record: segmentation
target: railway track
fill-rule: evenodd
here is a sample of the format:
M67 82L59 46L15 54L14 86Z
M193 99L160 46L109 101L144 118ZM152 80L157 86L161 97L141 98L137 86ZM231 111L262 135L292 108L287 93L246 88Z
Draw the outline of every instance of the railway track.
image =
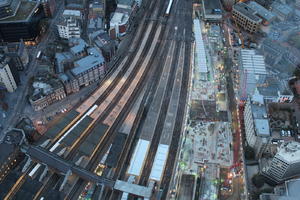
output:
M132 83L129 86L129 83L133 81L133 78L137 78L135 74L141 71L140 80L145 75L143 71L147 71L144 69L142 72L141 68L136 67L134 72L130 73L126 76L127 71L124 75L124 76L129 79L126 79L126 83L122 84L122 86L120 90L117 85L121 85L120 82L116 85L115 90L117 87L117 91L115 93L114 91L110 92L107 98L110 98L110 96L117 96L117 97L109 100L105 100L100 104L98 104L98 108L102 109L101 108L102 104L103 104L105 109L100 110L100 112L98 113L108 113L103 115L98 115L99 121L107 122L105 123L107 124L111 123L110 122L109 116L111 118L110 114L114 109L119 108L117 104L117 107L113 106L121 101L124 98L125 92L129 90ZM100 144L98 146L91 156L90 156L92 160L91 164L97 162L97 159L93 159L99 157L94 155L102 151L99 148ZM146 53L150 47L150 45L149 44L149 48L143 48L143 53L144 53L141 57L146 57ZM140 66L144 61L140 59L138 61L132 63L137 63L137 66ZM112 129L112 125L110 129L110 133L111 132L116 129L116 125L114 125ZM148 39L146 45L148 47L147 43L151 43L151 39L149 40L147 36L146 38ZM134 100L134 95L127 98L128 101L132 96L131 100ZM153 34L154 30L158 30L154 28L154 29L151 29L151 35ZM76 144L70 149L76 149ZM133 92L136 88L131 86ZM56 182L51 180L51 181L49 181L49 183L53 183ZM93 114L98 112L97 111L97 110L91 115L93 118ZM72 158L74 156L72 155L67 157L68 159L68 157ZM57 177L54 174L54 179L56 180ZM79 141L84 140L83 136ZM51 186L48 186L44 188L48 188ZM105 106L109 104L111 106ZM88 165L87 168L91 168ZM77 186L81 184L75 184ZM137 93L137 90L134 91ZM109 124L113 125L114 123ZM69 194L73 194L72 192ZM148 32L145 33L149 33L149 31ZM95 162L92 161L95 160ZM39 196L41 196L40 193ZM160 34L155 34L158 35ZM122 101L125 102L127 101ZM113 117L115 120L114 116ZM149 25L148 28L149 29Z
M54 138L50 144L45 148L50 149L60 140L64 133L65 133L84 115L92 105L101 105L110 94L112 90L116 88L118 84L122 81L122 79L128 70L130 62L135 58L134 56L142 44L140 41L144 38L145 31L148 21L144 22L145 25L138 29L139 37L135 37L139 39L134 40L131 47L133 51L128 59L127 55L121 63L119 68L111 72L110 76L106 77L99 89L98 88L91 97L80 106L77 110L80 114ZM125 93L125 88L127 87L134 77L133 73L130 73L130 77L127 82L128 83L121 87L124 92L118 95L118 99ZM25 176L21 176L14 187L14 192L16 192L22 185L24 181L23 180ZM77 146L80 145L79 139L77 144L72 145L71 150L66 159L72 158L73 153L76 149ZM54 174L52 179L48 181L51 185L56 182L59 176L56 174ZM38 193L35 198L37 198L42 195L43 191L51 186L47 186ZM9 193L6 199L10 199L11 196L13 196L13 193ZM145 57L146 49L141 57ZM113 103L116 103L118 100L113 100ZM150 7L154 5L154 3L151 3ZM32 167L26 172L31 171ZM101 118L105 119L105 115ZM148 45L151 42L147 41ZM135 72L138 71L136 67ZM111 109L114 107L112 106L109 108ZM139 64L142 62L140 60ZM82 135L87 135L86 133ZM108 111L109 109L104 110ZM84 139L83 137L80 139Z
M181 16L179 11L182 6L183 1L175 1L173 7L175 11L174 14L174 21L172 22L170 27L178 27L174 30L175 34L169 34L168 36L169 42L174 42L176 46L175 47L175 52L171 53L165 56L173 56L172 62L171 66L172 66L165 91L164 92L163 99L159 99L155 100L160 102L162 106L157 114L158 122L154 128L153 126L154 132L154 136L152 138L150 149L152 150L148 154L144 166L139 183L139 184L143 185L147 185L151 171L154 160L158 146L160 142L160 139L162 135L163 127L165 122L167 111L169 104L173 87L174 86L174 82L176 71L178 67L178 63L180 48L181 44L173 40L180 35L182 31L182 27L178 25L180 25L180 18Z

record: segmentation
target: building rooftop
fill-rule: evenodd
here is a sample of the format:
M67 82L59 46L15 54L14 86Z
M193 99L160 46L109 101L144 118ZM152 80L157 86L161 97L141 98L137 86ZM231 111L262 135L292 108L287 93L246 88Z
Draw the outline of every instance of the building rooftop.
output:
M272 10L276 10L276 11L281 13L285 15L288 15L293 11L291 7L286 4L282 4L278 2L274 2L273 4L272 2L271 8L272 6Z
M294 141L290 141L292 142L285 143L281 145L279 150L276 155L276 157L282 158L281 159L291 163L295 162L299 162L300 160L300 143Z
M264 56L256 54L255 50L247 50L243 49L242 51L241 49L241 64L243 68L243 70L247 70L247 73L253 73L256 75L266 75L268 74L266 70L264 59Z
M39 2L31 1L21 1L21 3L18 10L14 16L10 17L0 20L0 23L14 22L25 21L29 18L36 9L38 9L37 7L39 6Z
M270 21L275 18L275 16L271 11L267 10L267 9L256 2L255 1L251 1L248 3L248 7L249 7L254 10L255 10L257 15L258 15L262 18L267 21Z
M118 4L124 5L131 6L133 2L133 0L118 0Z
M254 122L256 131L256 135L264 137L270 136L270 132L269 123L267 119L255 119Z
M0 0L0 5L1 7L4 6L8 5L13 1L11 0Z
M127 13L115 12L110 22L110 26L114 26L120 24L126 24L129 18L128 14Z
M81 17L81 12L78 10L64 10L63 15L66 16L70 16Z
M204 0L201 2L203 2L206 15L207 14L214 14L221 15L221 4L220 0ZM215 11L220 11L218 12Z
M257 16L256 15L256 10L254 10L251 8L246 4L242 2L240 3L238 3L233 6L233 9L238 11L240 13L244 15L250 19L258 23L259 23L263 20Z
M64 71L64 62L67 60L71 60L73 59L73 55L69 52L63 52L61 53L57 53L55 54L56 64L56 73L63 73Z
M74 46L70 48L70 52L74 55L76 55L76 54L81 52L85 50L85 49L88 45L87 44L83 39L79 38L73 38L75 39L71 38L73 39L69 38L71 39L70 42L71 43L75 44Z
M89 55L79 60L74 63L76 67L71 70L72 74L76 76L94 67L103 63L104 61L104 59L101 52L99 52L96 48L92 47L93 48L89 48L88 51Z
M285 182L286 188L287 196L294 197L299 197L300 195L300 189L299 191L300 185L300 179L292 179L294 180L289 180Z

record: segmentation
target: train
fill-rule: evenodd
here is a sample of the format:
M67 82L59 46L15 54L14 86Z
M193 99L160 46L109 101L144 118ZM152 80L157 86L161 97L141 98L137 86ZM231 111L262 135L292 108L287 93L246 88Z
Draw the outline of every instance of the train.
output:
M168 6L166 10L165 15L166 17L169 16L173 3L173 0L169 0Z

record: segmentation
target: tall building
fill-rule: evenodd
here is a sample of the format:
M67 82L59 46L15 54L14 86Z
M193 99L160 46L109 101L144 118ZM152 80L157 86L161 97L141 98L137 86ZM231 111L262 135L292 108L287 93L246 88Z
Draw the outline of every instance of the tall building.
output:
M1 52L5 55L6 55L12 59L13 63L17 69L18 71L22 71L25 69L29 62L29 56L28 51L23 41L21 40L20 42L10 43L4 43L2 47L1 45L0 48L3 52Z
M257 12L251 8L246 4L242 2L235 4L233 7L232 13L233 17L237 24L245 30L251 33L254 33L258 31L261 23L262 23L262 19L256 15Z
M19 78L17 70L14 66L11 59L9 57L2 55L1 54L0 61L0 87L4 88L9 92L13 92L17 89L17 85L19 82Z
M259 159L266 149L269 142L270 136L270 131L269 122L267 118L267 114L266 109L264 102L263 96L259 94L258 90L256 90L254 94L250 97L248 99L245 108L244 115L245 131L247 144L255 150L255 155L256 159Z
M4 0L0 1L0 19L3 19L8 17L13 16L15 15L20 5L21 1L19 0Z
M292 142L283 143L280 147L279 151L276 154L272 160L270 165L264 169L263 168L263 173L264 175L278 183L285 181L294 177L300 176L300 143L294 141L290 141Z
M19 153L20 144L25 140L25 135L23 130L19 129L13 129L8 132L6 132L3 140L0 144L0 183L2 182L7 175L16 164Z
M300 185L300 179L294 179L286 181L284 185L276 186L274 189L274 193L264 193L260 195L260 200L298 200L300 195L300 189L299 191Z
M21 1L20 5L15 15L8 17L4 19L0 19L0 40L6 42L19 42L22 38L25 42L28 41L35 41L37 37L41 33L41 28L39 25L40 20L45 17L43 8L38 1Z
M248 95L252 95L253 94L256 87L260 85L265 83L265 81L267 73L264 60L264 56L256 54L255 50L248 50L242 49L240 53L239 61L240 89L240 97L243 99L247 98Z
M52 17L56 9L56 1L54 0L41 0L41 3L43 7L44 11L46 17Z
M202 0L203 10L204 19L207 21L209 21L216 22L221 20L222 18L222 12L220 0Z
M63 17L61 23L60 21L57 25L59 35L61 38L68 39L73 37L78 38L80 38L81 33L81 29L79 21L76 18L72 17Z

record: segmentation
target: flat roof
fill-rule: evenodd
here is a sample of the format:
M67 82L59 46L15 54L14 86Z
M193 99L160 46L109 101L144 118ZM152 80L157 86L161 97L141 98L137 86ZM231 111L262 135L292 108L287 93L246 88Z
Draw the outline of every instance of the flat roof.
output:
M66 9L68 10L64 10L63 15L72 16L81 17L81 12L78 10L70 10Z
M205 14L209 14L212 15L210 14L222 15L221 10L222 9L220 0L204 0L202 1L204 6ZM214 11L215 9L220 10L220 13L214 13Z
M110 26L114 26L120 24L124 24L128 21L129 17L127 13L115 12L113 15L113 16L110 22Z
M107 158L105 162L108 166L112 167L116 167L119 160L120 156L122 152L127 138L127 134L122 133L118 132L113 142L109 153Z
M254 14L256 14L256 11L251 8L246 4L242 2L238 3L233 6L233 9L237 11L247 17L252 20L260 23L263 20Z
M72 130L62 141L64 143L68 146L70 146L76 141L86 128L90 125L93 120L91 117L87 116L73 129Z
M1 165L5 162L6 162L8 158L14 151L15 150L14 145L3 143L1 143L0 146L0 165Z
M164 171L165 164L167 160L169 149L169 145L161 144L159 144L157 150L154 161L151 171L150 176L149 178L156 181L161 181L162 176Z
M199 19L195 19L194 22L195 39L196 41L196 54L197 54L196 58L196 62L199 68L200 73L208 73L207 59L205 49L203 40L202 36L202 32L201 25Z
M147 153L150 145L150 142L146 140L139 139L139 140L135 148L135 150L130 162L130 167L129 165L128 171L127 173L132 175L139 176L140 176L143 165L146 158Z
M290 142L284 143L281 145L279 150L275 156L278 157L282 158L281 159L286 161L290 163L299 162L300 160L300 144L299 142L291 141Z
M97 145L100 141L100 140L108 128L108 126L101 123L100 123L96 125L88 136L80 146L79 149L80 152L86 156L89 157L92 153Z
M14 16L10 17L0 20L0 23L15 22L21 21L25 21L31 16L34 11L37 6L38 8L39 2L29 1L21 1L21 3L18 10Z
M146 197L146 198L150 198L152 194L152 190L153 188L142 186L134 184L119 180L118 179L115 183L114 188L118 190L132 194L139 196Z
M256 135L265 137L270 136L270 132L269 123L267 119L255 119L254 122L255 127L256 131Z
M256 2L254 1L250 1L248 4L248 5L251 9L255 10L260 17L267 21L269 21L276 17L271 11L267 10L267 9Z
M285 182L286 186L287 194L287 196L294 197L299 197L300 195L300 189L299 191L300 185L300 179L291 179L293 180L289 180Z
M67 125L80 114L76 111L74 110L70 110L62 119L60 119L58 123L57 123L49 129L47 131L45 134L48 138L53 138L60 132L64 129L66 125Z
M275 8L276 10L277 11L285 15L287 15L291 13L293 11L291 7L285 4L280 3L278 2L274 2L274 4L273 2L271 6L273 11Z
M131 6L133 2L133 0L118 0L118 4L123 4L124 5Z

